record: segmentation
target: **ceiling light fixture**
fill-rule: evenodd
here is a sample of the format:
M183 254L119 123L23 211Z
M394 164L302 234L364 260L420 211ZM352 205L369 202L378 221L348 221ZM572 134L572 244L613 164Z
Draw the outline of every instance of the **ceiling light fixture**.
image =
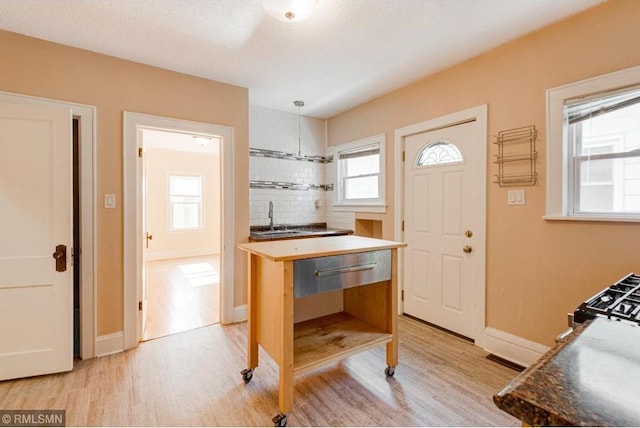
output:
M304 106L304 102L299 100L294 101L294 106L298 107L298 156L301 156L301 121L300 108Z
M281 21L288 22L300 22L310 17L317 2L317 0L263 0L263 6L266 12L271 16Z
M201 146L204 146L210 143L211 142L211 138L200 136L193 136L193 141L197 144Z

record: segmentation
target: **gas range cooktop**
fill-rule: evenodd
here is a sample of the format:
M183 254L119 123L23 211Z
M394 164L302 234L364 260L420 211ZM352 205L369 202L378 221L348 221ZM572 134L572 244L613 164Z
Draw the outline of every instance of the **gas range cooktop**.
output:
M640 325L640 275L631 273L589 299L580 305L574 312L573 322L578 323L582 323L597 316L629 321Z

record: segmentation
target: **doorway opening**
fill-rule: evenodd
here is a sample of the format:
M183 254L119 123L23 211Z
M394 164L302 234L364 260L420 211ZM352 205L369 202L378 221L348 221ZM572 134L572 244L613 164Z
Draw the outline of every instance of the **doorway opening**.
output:
M143 249L144 296L143 324L142 341L149 340L202 327L220 322L220 250L221 246L220 213L220 139L214 136L196 135L168 130L142 128L141 132L143 152L143 217L145 245Z
M234 301L234 254L235 250L234 187L233 155L234 151L234 131L232 127L130 112L123 112L124 230L124 324L123 339L124 349L133 349L143 339L144 323L148 306L146 288L146 264L144 260L146 253L146 246L155 240L154 232L147 229L147 218L144 212L144 201L148 185L145 179L145 148L143 144L143 132L147 130L163 131L189 135L190 147L197 145L196 136L217 140L219 152L219 205L217 209L219 216L220 233L217 241L210 241L210 246L218 241L220 258L219 275L219 320L224 324L233 322L235 318ZM173 224L174 228L189 226L194 214L192 195L190 190L186 195L176 195L190 198L175 200L181 224ZM187 189L191 188L187 179L183 181ZM178 168L176 175L186 177ZM186 256L197 256L202 254L187 254ZM161 210L169 210L165 205Z

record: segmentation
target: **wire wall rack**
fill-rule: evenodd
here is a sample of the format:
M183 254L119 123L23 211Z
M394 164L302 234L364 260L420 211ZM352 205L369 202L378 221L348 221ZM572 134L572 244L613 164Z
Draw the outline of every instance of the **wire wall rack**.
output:
M498 148L498 154L496 154L494 163L498 165L498 173L494 182L501 187L506 187L534 185L537 183L538 175L536 171L536 162L537 158L536 143L537 132L534 125L506 130L499 132L494 141Z

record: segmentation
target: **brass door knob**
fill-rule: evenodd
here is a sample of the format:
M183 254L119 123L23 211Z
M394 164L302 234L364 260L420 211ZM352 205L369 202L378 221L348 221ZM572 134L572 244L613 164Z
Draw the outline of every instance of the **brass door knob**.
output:
M467 245L463 247L463 252L468 254L472 252L472 247Z
M64 253L60 251L57 251L52 254L52 257L57 260L60 259L62 259L64 257Z

